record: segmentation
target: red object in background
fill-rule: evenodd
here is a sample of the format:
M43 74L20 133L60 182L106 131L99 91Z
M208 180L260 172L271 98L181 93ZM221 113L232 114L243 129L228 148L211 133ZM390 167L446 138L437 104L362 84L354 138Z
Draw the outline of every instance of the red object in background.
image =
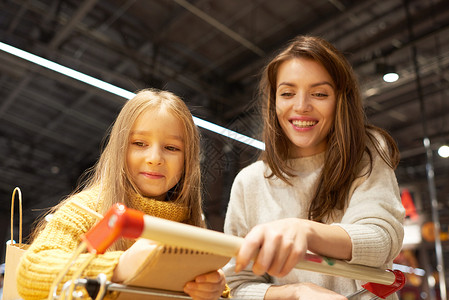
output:
M416 220L420 217L419 216L417 213L416 208L414 204L413 199L408 189L403 189L401 195L401 200L406 212L406 216L410 217L412 220Z

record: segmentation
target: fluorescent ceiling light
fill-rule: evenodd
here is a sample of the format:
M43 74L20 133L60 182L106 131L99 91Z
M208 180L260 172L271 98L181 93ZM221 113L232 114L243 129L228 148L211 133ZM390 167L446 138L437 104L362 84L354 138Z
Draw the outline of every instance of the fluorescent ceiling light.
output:
M393 263L393 265L392 266L394 270L399 270L404 273L414 274L420 276L424 276L426 272L425 271L424 269L418 268L414 268L409 266L398 264Z
M383 80L386 82L390 83L395 82L399 79L399 75L398 74L394 72L389 72L391 73L387 73L383 76Z
M449 146L445 145L441 146L438 150L438 153L441 157L446 158L448 158L449 156Z
M135 96L135 93L131 92L98 79L80 72L64 66L46 59L22 50L4 43L0 41L0 49L6 52L36 64L85 83L111 93L122 97L126 99L130 99ZM228 129L197 117L193 117L195 124L200 127L251 146L265 151L265 146L263 142Z

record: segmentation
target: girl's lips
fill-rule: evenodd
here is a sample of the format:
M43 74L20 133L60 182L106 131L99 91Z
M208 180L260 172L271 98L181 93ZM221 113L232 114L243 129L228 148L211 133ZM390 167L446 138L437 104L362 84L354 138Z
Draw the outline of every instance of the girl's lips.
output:
M141 174L148 178L153 179L159 179L164 177L164 175L160 173L156 172L141 172Z

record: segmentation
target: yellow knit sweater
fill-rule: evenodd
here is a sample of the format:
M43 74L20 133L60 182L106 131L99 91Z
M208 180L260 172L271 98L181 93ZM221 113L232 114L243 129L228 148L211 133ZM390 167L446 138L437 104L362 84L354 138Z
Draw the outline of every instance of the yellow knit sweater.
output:
M42 299L47 298L52 284L59 271L63 268L80 242L80 236L88 231L95 224L96 219L73 204L74 201L95 210L99 191L91 190L79 193L73 196L67 203L57 210L49 223L33 242L22 258L18 267L17 284L19 295L24 299ZM170 202L163 202L136 196L130 199L131 207L150 215L179 222L185 221L188 213L187 208ZM123 251L111 251L104 254L96 256L83 273L82 277L94 277L103 272L109 280L112 278L113 272ZM87 257L88 253L82 253L76 261L74 265L61 282L69 281L77 268ZM58 288L62 288L62 283Z

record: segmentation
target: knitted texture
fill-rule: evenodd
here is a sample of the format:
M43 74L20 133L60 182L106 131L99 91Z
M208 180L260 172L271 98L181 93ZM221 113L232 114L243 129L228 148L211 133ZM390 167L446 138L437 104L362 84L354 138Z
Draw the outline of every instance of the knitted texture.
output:
M51 220L44 229L37 237L22 258L18 266L17 287L20 296L24 299L43 299L48 297L48 293L55 278L67 263L80 242L80 236L88 231L96 222L95 218L73 204L74 201L95 210L97 205L98 191L91 190L79 193L71 197L66 204L56 211ZM159 201L138 196L135 196L129 199L132 207L150 215L179 222L185 220L188 215L188 209L177 204ZM115 268L123 251L110 251L100 255L97 255L84 271L81 277L94 277L103 272L109 281L111 279ZM78 268L91 254L82 252L61 282L63 283L71 279L72 275ZM62 288L62 283L58 289Z
M139 195L135 195L132 197L130 197L130 203L133 208L141 211L147 214L155 217L162 218L178 222L182 222L186 220L188 216L188 208L172 202L165 201L160 201L143 197Z
M375 150L371 148L373 155L373 169L370 174L361 168L360 176L352 183L347 207L341 211L334 211L334 215L323 222L344 228L352 240L352 256L351 263L383 268L390 267L393 260L402 248L404 209L401 204L398 185L393 170L387 166ZM314 156L294 159L289 162L296 177L291 178L292 185L288 185L278 178L267 179L264 175L270 174L267 165L259 161L242 170L237 176L233 184L225 221L224 233L244 237L255 225L285 218L298 218L307 219L307 210L314 195L316 184L324 164L325 152ZM324 275L319 273L302 270L293 270L284 277L258 276L251 272L250 266L237 274L234 272L236 260L232 259L224 268L228 284L232 290L232 297L247 299L262 299L267 289L272 285L282 285L303 282L310 282L329 289L343 295L348 295L359 289L362 282L342 277ZM359 299L368 299L373 296L367 293ZM386 299L398 299L394 294Z

